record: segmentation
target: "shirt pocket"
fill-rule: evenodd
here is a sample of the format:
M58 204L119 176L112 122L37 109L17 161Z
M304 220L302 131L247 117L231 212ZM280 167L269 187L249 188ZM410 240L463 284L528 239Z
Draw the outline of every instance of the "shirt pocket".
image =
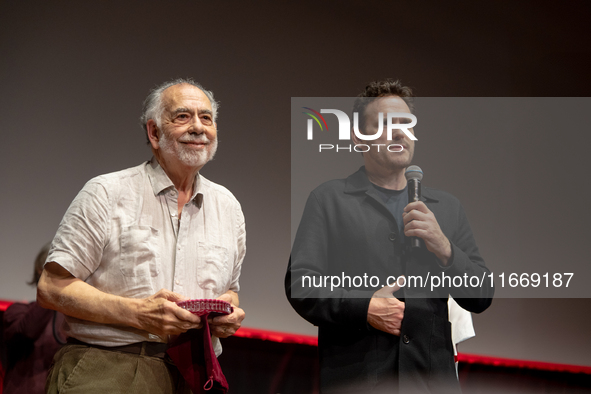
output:
M228 248L217 245L200 242L198 244L199 264L197 272L198 284L202 289L212 291L215 295L220 295L226 292L229 287L229 253Z
M120 268L123 275L127 277L144 277L149 276L154 277L158 275L160 271L159 231L149 226L142 226L138 225L123 228L120 238L121 249Z

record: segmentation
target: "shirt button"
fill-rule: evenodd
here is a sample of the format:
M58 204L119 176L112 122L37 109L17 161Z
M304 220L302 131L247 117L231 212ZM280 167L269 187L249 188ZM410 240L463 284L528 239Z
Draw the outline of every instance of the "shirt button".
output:
M180 280L175 280L175 284L178 285L180 285Z
M181 251L179 250L181 250L181 246L177 246L177 250Z
M403 335L402 339L404 344L408 344L410 341L410 337L409 339L408 335L404 334L406 335Z
M396 234L392 232L392 233L389 234L389 240L391 241L395 241L396 239Z

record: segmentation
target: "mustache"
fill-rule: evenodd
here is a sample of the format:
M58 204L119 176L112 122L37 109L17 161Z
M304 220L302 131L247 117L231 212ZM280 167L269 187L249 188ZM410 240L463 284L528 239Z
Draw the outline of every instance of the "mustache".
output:
M408 150L408 145L403 143L397 142L394 143L390 145L396 145L401 146L404 148L402 149Z
M197 136L189 135L191 134L184 136L179 138L178 141L181 142L185 143L189 142L198 143L203 143L208 144L212 142L203 134Z

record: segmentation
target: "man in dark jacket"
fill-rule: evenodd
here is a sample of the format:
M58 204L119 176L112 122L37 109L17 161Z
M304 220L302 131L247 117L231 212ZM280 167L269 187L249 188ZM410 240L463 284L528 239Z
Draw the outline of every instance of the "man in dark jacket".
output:
M371 142L371 149L363 154L365 166L346 179L328 181L310 193L294 243L285 282L287 295L291 304L300 315L319 328L319 345L322 392L391 393L460 393L455 370L447 305L448 296L452 295L463 308L473 312L483 312L490 304L494 290L488 278L489 273L479 252L460 202L448 193L424 187L421 201L409 203L405 170L410 165L414 151L414 141L404 129L394 130L389 141L384 124L388 113L410 113L412 92L397 81L387 80L370 84L357 100L353 110L359 114L359 128L364 135L382 135ZM409 248L408 237L419 237L422 241L421 248ZM366 144L356 132L352 136L354 144ZM406 123L402 116L393 122ZM396 149L384 148L396 144Z

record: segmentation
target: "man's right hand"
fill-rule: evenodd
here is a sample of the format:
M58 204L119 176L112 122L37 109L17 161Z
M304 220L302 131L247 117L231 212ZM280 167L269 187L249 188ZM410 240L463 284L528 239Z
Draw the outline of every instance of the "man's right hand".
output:
M165 289L162 289L155 294L140 301L137 311L137 317L139 326L144 330L164 338L168 335L178 335L191 329L197 328L201 328L203 324L200 317L178 306L175 302L187 300L186 298L178 294Z
M367 320L370 325L377 329L394 335L399 336L404 315L405 303L394 297L393 293L401 288L396 284L392 287L386 286L375 292L369 304Z

